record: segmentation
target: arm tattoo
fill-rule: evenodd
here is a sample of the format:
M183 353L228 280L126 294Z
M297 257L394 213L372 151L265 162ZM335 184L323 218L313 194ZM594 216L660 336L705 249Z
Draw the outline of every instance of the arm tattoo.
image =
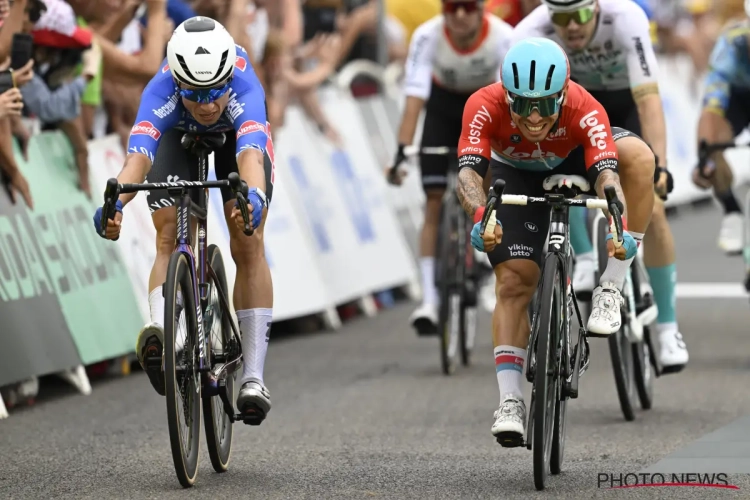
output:
M611 185L615 187L616 193L624 208L622 216L627 218L627 206L620 182L619 174L609 169L604 169L599 175L595 185L595 189L598 195L602 199L606 199L604 192L604 187ZM609 211L604 211L607 216Z
M478 208L486 204L486 194L483 189L483 181L479 174L470 168L464 168L459 171L457 187L457 194L462 206L468 215L472 217Z

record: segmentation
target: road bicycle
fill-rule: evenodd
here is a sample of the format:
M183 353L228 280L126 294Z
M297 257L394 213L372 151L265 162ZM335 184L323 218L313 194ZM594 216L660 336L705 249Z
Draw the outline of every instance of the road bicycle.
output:
M742 251L745 268L745 275L743 283L746 291L750 292L750 191L745 195L744 212L743 216L745 222L743 230L743 251ZM750 147L750 144L738 144L734 142L709 144L707 141L703 140L699 143L698 164L699 174L705 178L710 177L705 174L703 170L713 153L729 149Z
M569 232L569 207L578 206L594 209L608 210L612 217L611 229L616 247L623 245L622 206L613 186L605 187L606 200L594 198L576 199L580 194L590 191L590 183L581 176L553 175L544 180L543 187L546 192L543 198L503 193L505 182L498 178L491 187L480 229L483 234L491 234L494 229L497 204L527 205L546 205L551 208L547 250L542 266L540 278L534 301L531 329L527 351L526 379L533 384L525 442L526 447L533 452L534 483L538 490L544 489L548 473L560 474L564 455L567 399L576 399L579 394L579 379L588 368L590 361L588 334L584 326L570 276L572 260ZM571 346L570 322L574 311L579 323L577 343ZM501 445L509 438L501 435L497 438Z
M254 426L260 422L236 413L233 405L235 373L242 365L241 335L231 313L224 261L217 245L207 245L207 213L209 188L230 188L235 196L245 224L243 233L253 235L246 200L248 187L237 173L230 174L227 180L207 181L209 153L223 146L227 136L184 134L181 145L199 155L199 181L128 184L119 184L116 178L109 179L105 190L101 234L105 235L107 219L114 219L116 209L115 204L120 194L163 189L176 201L177 233L175 248L170 258L163 294L165 298L164 344L162 357L146 357L146 366L157 366L164 371L170 444L176 474L181 485L187 488L196 482L200 440L201 402L203 409L205 435L210 459L215 472L227 471L231 453L232 425L237 419ZM197 218L198 238L198 258L194 255L191 216ZM198 203L193 202L189 192L198 188Z
M447 186L442 200L435 260L435 281L439 296L439 317L437 331L427 325L416 325L421 336L438 333L440 337L441 368L445 375L452 375L457 368L459 353L462 365L469 366L476 336L478 293L480 274L479 265L474 260L474 253L470 241L470 232L473 225L463 209L457 195L457 180L458 170L457 147L407 147L404 151L406 156L411 157L419 154L448 156ZM395 167L390 173L395 176Z

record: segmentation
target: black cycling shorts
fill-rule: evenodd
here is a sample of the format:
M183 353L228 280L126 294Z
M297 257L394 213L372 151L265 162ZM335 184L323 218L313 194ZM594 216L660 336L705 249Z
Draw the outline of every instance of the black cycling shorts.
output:
M425 105L425 115L421 141L421 147L448 147L457 148L462 129L462 119L464 106L471 94L459 94L441 88L433 83L430 96ZM445 189L447 185L447 175L449 167L449 161L457 162L457 154L449 156L420 154L420 165L422 184L425 191L432 189Z
M155 183L164 182L176 182L180 180L197 181L199 173L198 163L199 157L182 148L181 139L185 132L172 129L165 133L159 145L150 171L147 177L147 182ZM229 173L238 172L236 152L236 138L233 130L226 134L226 141L222 148L214 152L215 177L219 180L227 180ZM174 206L174 201L165 190L153 190L148 193L147 200L152 215L158 209ZM265 192L269 208L273 190L273 164L267 152L264 152L264 167L266 183ZM230 188L221 188L221 193L224 203L236 199ZM192 189L190 193L191 198L197 202L199 189Z
M588 91L604 108L608 116L611 127L616 127L624 129L631 132L636 135L641 136L641 125L637 107L630 89L623 90L597 91Z
M540 267L543 256L542 251L547 238L550 220L550 207L543 205L497 205L496 215L503 228L503 237L501 243L488 253L492 268L506 261L514 259L526 259L535 261ZM544 196L543 182L545 178L556 174L577 175L589 179L585 164L583 147L579 146L555 169L543 172L522 170L492 159L490 163L493 183L497 179L503 179L505 183L504 193L540 197ZM626 130L619 128L612 128L614 141L627 137L640 137ZM596 196L592 183L589 195Z

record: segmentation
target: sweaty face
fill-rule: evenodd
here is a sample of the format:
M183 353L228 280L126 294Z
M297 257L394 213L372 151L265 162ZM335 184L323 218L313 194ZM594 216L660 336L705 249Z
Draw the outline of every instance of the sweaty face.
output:
M582 9L574 13L553 15L553 25L556 32L568 49L575 50L583 50L590 42L596 30L599 10L599 5L588 8Z
M184 97L181 99L185 108L195 119L200 125L209 126L215 124L219 120L227 105L229 98L229 94L227 93L213 102L204 104L191 101Z
M463 39L470 39L475 36L481 26L483 17L483 13L479 3L475 0L450 0L443 3L443 11L446 25L451 34L456 37L460 42Z

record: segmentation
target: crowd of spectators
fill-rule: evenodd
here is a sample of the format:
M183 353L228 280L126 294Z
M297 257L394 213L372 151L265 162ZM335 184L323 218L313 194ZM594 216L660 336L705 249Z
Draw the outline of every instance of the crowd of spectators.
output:
M246 48L266 92L271 130L283 126L285 110L290 103L297 103L330 141L340 142L339 132L327 118L318 101L316 89L349 60L361 58L383 61L376 36L383 35L387 61L399 63L405 61L411 36L419 24L440 13L442 0L0 0L0 169L9 192L33 206L29 188L14 151L14 141L23 159L31 135L41 130L60 129L68 138L75 156L81 190L90 195L87 140L109 133L118 134L125 147L144 86L159 69L173 28L194 15L206 15L221 21L238 43ZM705 71L712 46L723 24L744 16L743 0L634 0L652 11L654 39L661 53L686 53L692 59L697 77ZM514 25L539 4L540 0L485 0L484 9ZM9 69L13 42L15 33L31 34L33 41L33 59L21 68Z

